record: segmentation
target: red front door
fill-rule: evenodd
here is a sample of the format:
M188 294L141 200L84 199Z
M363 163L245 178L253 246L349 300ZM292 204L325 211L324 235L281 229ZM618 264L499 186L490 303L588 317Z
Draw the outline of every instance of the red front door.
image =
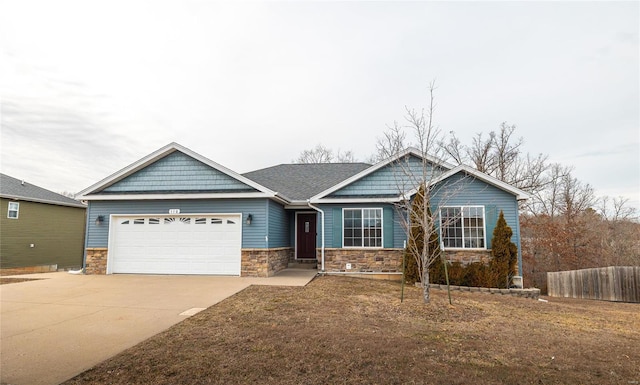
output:
M296 255L296 259L316 259L316 213L310 213L308 214L298 214L297 219L297 233L296 237L297 239L296 248L297 246Z

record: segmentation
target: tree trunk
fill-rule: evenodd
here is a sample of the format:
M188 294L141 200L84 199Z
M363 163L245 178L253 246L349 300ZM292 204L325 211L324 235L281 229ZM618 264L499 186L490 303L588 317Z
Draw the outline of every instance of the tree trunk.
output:
M423 276L422 280L423 292L423 297L424 303L429 303L430 301L430 291L429 276L429 272L428 268L426 264L424 264L423 267Z

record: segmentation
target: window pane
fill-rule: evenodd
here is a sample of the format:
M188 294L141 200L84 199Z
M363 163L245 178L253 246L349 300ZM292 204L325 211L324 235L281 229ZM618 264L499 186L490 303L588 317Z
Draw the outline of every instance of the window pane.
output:
M364 246L367 247L381 247L382 243L382 209L362 209L363 215L363 222Z
M485 246L483 217L484 213L484 207L462 207L463 215L464 233L463 242L464 248L484 248Z
M441 209L441 222L440 224L442 236L442 241L446 247L453 248L458 248L462 247L462 225L461 212L459 208L451 207L446 207Z
M343 212L343 245L346 247L356 247L361 246L362 242L362 231L361 210L349 209L345 209Z
M382 209L343 209L343 245L346 247L381 247L382 243Z
M14 218L12 219L18 218L19 208L19 203L17 202L9 202L8 204L8 208L7 217L10 218Z

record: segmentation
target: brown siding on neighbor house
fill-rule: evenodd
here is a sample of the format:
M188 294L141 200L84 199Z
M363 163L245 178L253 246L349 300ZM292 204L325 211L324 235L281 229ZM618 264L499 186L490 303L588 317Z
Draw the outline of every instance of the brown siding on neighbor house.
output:
M85 219L86 208L71 207L25 201L14 201L19 203L19 215L17 219L7 218L8 203L13 201L2 197L0 208L0 268L9 268L57 264L58 268L78 268L82 266L84 243Z

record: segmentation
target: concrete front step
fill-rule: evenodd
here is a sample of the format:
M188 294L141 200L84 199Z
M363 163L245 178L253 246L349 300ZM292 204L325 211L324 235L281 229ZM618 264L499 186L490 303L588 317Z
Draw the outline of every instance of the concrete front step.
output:
M317 261L315 260L304 261L302 260L297 260L299 261L289 262L288 264L288 268L303 269L317 269Z

